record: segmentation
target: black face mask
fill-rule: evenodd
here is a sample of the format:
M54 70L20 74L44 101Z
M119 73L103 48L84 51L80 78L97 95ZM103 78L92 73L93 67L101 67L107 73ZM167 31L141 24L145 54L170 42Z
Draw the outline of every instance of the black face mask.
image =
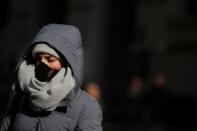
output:
M49 80L58 73L58 70L56 70L52 69L42 62L41 62L36 66L35 71L35 76L38 80L43 82L47 81L51 81Z

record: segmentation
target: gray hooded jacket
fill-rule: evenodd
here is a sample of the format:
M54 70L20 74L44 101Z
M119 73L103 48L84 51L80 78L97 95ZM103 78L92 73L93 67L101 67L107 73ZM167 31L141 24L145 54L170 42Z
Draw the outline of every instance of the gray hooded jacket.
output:
M65 99L61 101L60 105L54 111L50 112L35 112L29 109L27 102L25 94L21 91L17 82L13 85L12 90L11 96L7 111L3 119L1 126L0 131L36 131L102 131L102 112L100 107L96 101L91 97L86 94L80 87L82 83L83 79L83 53L81 36L79 31L76 27L68 25L50 24L43 27L37 34L32 44L27 51L21 61L27 58L31 51L33 46L37 43L43 42L48 44L52 47L57 51L67 60L71 67L76 79L76 86L69 94ZM20 61L18 65L20 65Z

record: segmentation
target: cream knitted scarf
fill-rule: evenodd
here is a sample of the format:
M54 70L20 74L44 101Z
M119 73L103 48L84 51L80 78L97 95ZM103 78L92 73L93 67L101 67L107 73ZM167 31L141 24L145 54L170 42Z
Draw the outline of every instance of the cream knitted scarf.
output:
M21 64L18 71L18 79L20 87L22 91L28 94L29 102L33 110L38 111L52 111L56 109L56 108L59 104L70 92L75 86L75 79L72 75L71 69L69 67L65 68L67 69L63 68L48 82L42 82L36 79L35 76L35 65L31 64L27 64L26 60L24 60Z

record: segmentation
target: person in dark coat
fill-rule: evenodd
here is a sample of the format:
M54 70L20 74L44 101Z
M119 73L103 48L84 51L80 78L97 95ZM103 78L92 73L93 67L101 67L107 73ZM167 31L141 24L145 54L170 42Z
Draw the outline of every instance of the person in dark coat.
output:
M96 100L88 95L80 88L83 81L83 53L81 35L79 31L76 27L70 25L50 24L45 26L38 32L29 48L19 62L16 69L16 80L12 87L12 91L9 104L1 125L0 131L65 131L102 131L102 111Z
M167 80L166 75L162 72L156 72L153 76L151 85L148 91L145 93L144 98L145 108L148 115L146 115L150 117L148 118L151 125L151 129L149 130L156 131L165 131L167 122L166 118L168 115L168 113L166 109L169 108L168 105L169 99L170 101L171 94L167 86Z

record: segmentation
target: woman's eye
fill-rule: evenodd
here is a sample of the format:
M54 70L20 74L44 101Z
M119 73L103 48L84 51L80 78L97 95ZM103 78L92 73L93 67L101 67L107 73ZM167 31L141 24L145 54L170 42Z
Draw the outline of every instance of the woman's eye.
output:
M55 61L55 59L53 58L49 58L48 61L51 62Z
M51 61L55 61L52 59L48 59L48 61L53 62Z

